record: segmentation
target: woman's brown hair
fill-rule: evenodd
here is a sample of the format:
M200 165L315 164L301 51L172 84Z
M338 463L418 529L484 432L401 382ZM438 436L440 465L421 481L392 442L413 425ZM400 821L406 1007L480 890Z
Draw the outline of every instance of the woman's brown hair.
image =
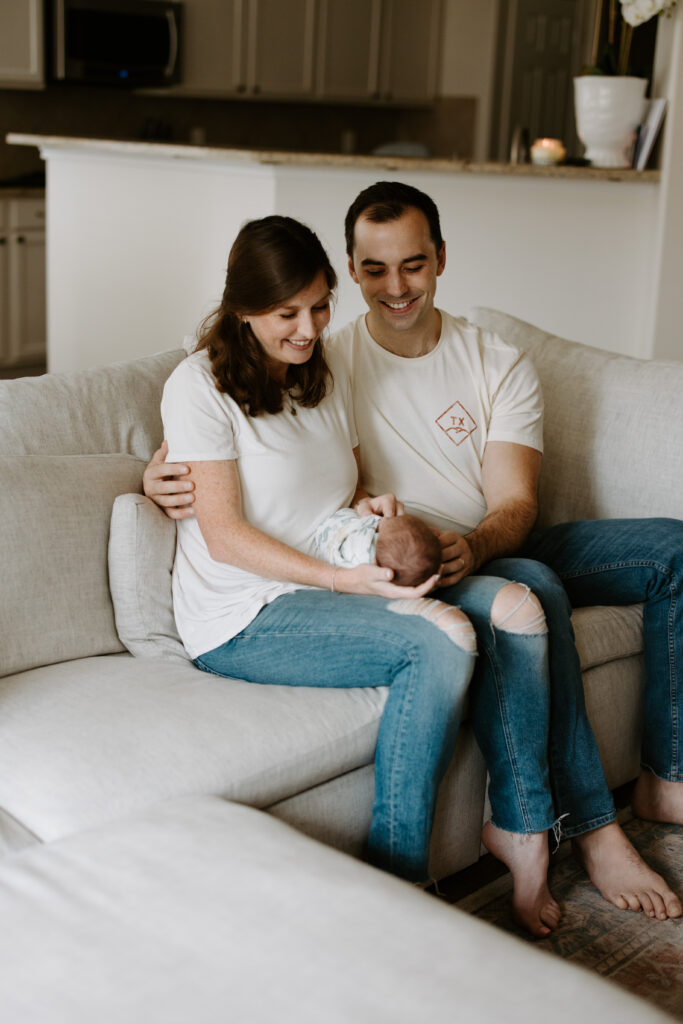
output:
M244 224L230 250L225 286L220 307L204 321L200 328L197 350L207 350L218 390L227 394L250 416L281 412L286 391L304 407L315 407L325 396L331 376L318 341L309 360L305 364L288 366L285 389L267 373L265 353L249 326L240 317L270 312L311 284L321 271L331 292L336 287L337 279L328 257L317 236L305 225L289 217L273 215Z

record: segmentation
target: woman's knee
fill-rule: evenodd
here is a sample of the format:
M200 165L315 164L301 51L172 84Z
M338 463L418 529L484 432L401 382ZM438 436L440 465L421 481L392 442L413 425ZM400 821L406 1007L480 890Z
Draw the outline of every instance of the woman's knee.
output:
M535 634L544 634L547 630L544 611L537 597L526 585L512 582L502 587L498 592L491 607L491 624L497 628L512 633Z
M466 615L458 608L436 599L424 598L417 599L401 599L391 602L388 606L389 610L398 614L418 616L430 622L446 634L449 639L457 646L468 653L476 653L477 645L476 633L472 624Z

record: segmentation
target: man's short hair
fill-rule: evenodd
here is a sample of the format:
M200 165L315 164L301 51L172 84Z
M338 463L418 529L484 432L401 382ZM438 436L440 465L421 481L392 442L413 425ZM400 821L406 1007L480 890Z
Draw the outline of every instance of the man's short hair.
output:
M427 194L412 186L400 182L380 181L362 191L350 206L345 219L346 250L349 257L353 257L354 231L357 220L362 216L375 223L382 223L399 219L407 209L413 207L418 209L426 216L431 237L437 253L440 251L443 241L438 210L435 203Z

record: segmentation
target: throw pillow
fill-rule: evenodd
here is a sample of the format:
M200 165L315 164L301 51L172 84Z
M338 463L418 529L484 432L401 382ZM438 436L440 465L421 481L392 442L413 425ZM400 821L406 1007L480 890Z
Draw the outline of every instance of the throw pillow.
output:
M174 521L170 520L154 502L139 493L121 494L114 502L111 518L109 546L109 577L117 631L122 643L135 656L143 658L188 658L177 632L172 605L171 576L175 554L176 530Z

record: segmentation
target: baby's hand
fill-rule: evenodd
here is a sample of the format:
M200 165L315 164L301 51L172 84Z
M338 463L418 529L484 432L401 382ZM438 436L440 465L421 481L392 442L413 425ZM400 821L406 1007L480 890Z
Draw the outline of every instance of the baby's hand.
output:
M367 497L360 500L355 506L355 510L360 517L376 514L386 518L405 514L404 505L391 492L374 497Z

